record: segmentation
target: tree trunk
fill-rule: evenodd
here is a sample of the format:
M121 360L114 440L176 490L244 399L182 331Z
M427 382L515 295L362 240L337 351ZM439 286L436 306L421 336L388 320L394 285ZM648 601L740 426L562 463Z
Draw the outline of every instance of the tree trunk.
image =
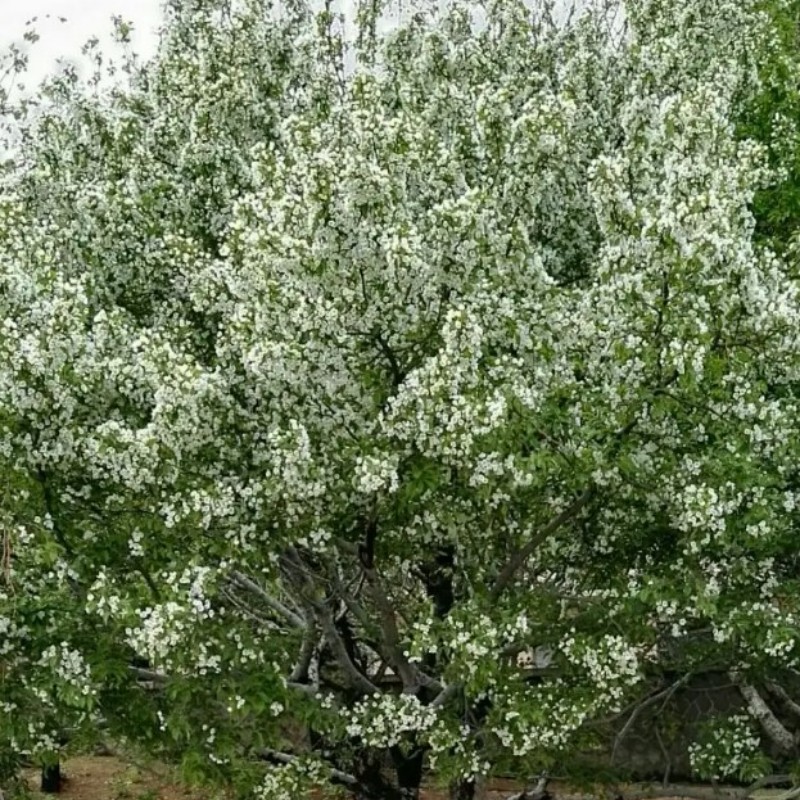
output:
M395 766L398 782L400 800L419 800L424 760L424 750L420 747L407 756L397 747L393 747L390 751Z
M353 771L358 782L354 794L354 800L397 800L398 796L397 788L385 773L385 752L378 752L370 748L363 748L360 752L353 767Z
M449 796L450 800L474 800L476 791L476 785L474 781L457 780L450 784L449 791Z
M41 774L41 792L46 793L59 793L61 789L61 780L60 763L58 761L53 765L46 765L42 767Z

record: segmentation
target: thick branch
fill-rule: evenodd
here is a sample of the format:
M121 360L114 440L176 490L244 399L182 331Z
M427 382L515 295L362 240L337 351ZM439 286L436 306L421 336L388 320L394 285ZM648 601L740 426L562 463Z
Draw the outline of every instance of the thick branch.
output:
M319 693L318 685L312 684L301 683L293 681L288 681L286 687L291 689L300 692L309 696L314 697Z
M791 753L794 749L795 744L793 734L784 727L755 688L742 680L740 675L732 669L729 674L732 681L736 684L746 703L751 714L759 723L764 731L775 744L785 753Z
M396 611L383 588L380 577L373 565L372 553L366 548L357 548L349 542L339 541L338 545L347 551L358 556L364 576L366 577L370 595L378 612L378 620L382 638L381 655L388 660L399 676L406 692L414 693L421 685L439 691L442 687L438 681L413 665L404 654L396 618ZM333 580L337 592L365 627L370 623L362 608L346 593L337 575Z
M138 680L161 684L168 682L169 678L167 675L151 670L133 666L129 666L129 670Z
M318 604L317 608L318 617L327 641L336 659L347 675L352 685L361 692L368 695L381 694L379 688L360 672L351 659L344 643L336 627L330 611Z
M395 667L403 683L404 689L411 690L420 685L420 681L414 668L405 656L400 641L400 637L396 622L394 609L383 589L375 569L365 567L364 571L368 580L371 594L379 612L381 628L387 655Z
M783 687L773 682L768 684L769 691L774 694L794 716L800 718L800 704L793 700Z
M318 648L319 634L312 620L308 620L307 627L297 662L290 676L289 681L298 682L308 678L310 665L315 652Z
M459 692L462 687L461 683L456 682L444 687L432 702L430 707L439 708L443 706L453 697Z

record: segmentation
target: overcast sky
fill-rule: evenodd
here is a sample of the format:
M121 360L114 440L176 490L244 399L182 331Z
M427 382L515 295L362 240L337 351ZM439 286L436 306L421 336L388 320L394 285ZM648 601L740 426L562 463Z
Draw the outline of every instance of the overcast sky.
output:
M42 40L28 47L31 57L28 80L36 84L56 67L55 60L62 55L79 62L81 46L92 36L97 35L105 43L112 28L111 17L117 14L134 23L134 43L136 51L144 56L151 54L156 43L155 31L160 23L160 0L0 0L0 46L4 51L12 42L19 41L26 29L26 20L37 17L35 27ZM60 23L57 17L64 17L68 21Z
M81 60L80 47L92 36L99 36L104 45L103 50L111 55L115 48L105 46L110 40L108 36L112 28L111 16L120 15L134 24L133 46L136 52L145 57L153 53L157 40L155 33L161 21L161 0L0 0L0 50L5 51L12 42L19 42L26 29L26 20L37 17L35 27L42 38L32 46L26 45L30 53L30 67L25 82L31 88L56 68L55 59L65 57L79 65ZM347 18L351 19L356 0L334 0L334 12L344 11ZM312 5L322 7L322 0L312 0ZM391 28L392 15L383 24ZM66 22L59 22L58 17L66 18Z
M65 57L79 65L81 61L81 47L91 36L98 36L104 44L110 42L108 35L112 28L111 16L119 15L134 24L133 46L136 52L145 57L153 53L156 43L156 31L161 21L161 0L0 0L0 48L5 50L10 43L19 42L26 29L26 21L37 16L35 27L42 38L33 45L24 44L25 49L30 52L30 65L26 82L30 86L35 86L56 67L55 59ZM355 0L334 0L333 8L336 13L343 11L348 20L353 18L350 9L355 5ZM323 7L323 0L311 0L313 6ZM114 48L104 48L111 55ZM66 18L67 22L59 22L59 17Z

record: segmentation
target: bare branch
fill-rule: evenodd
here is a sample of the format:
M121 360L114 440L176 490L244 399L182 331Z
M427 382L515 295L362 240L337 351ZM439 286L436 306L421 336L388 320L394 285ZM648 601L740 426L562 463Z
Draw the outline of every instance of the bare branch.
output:
M319 692L319 687L315 684L306 684L293 681L288 681L286 687L291 689L308 695L312 697L316 696Z
M350 658L344 643L334 623L333 617L330 611L319 603L316 608L319 621L329 645L340 666L344 669L352 685L364 694L370 695L381 694L380 689L361 673Z
M763 786L792 782L789 775L769 775L747 787L725 786L716 785L710 786L680 784L654 783L631 784L624 787L614 786L614 795L621 800L647 800L666 797L690 800L746 800L755 791ZM775 800L793 800L800 795L800 789L792 788ZM582 795L569 792L569 800L596 800L597 794L588 794ZM528 791L507 796L504 800L525 800L535 796ZM561 797L561 792L551 789L547 793L556 800Z
M457 682L444 687L431 704L431 708L439 708L443 706L462 689L462 685Z
M308 619L306 633L303 640L297 662L290 676L290 681L298 682L308 677L309 669L314 654L319 648L319 635L312 619Z
M362 571L367 580L368 589L379 615L379 625L382 637L381 654L396 671L400 678L407 693L414 693L421 685L439 691L443 688L441 683L412 664L405 655L401 643L401 639L397 624L397 612L384 589L378 571L362 558L361 564ZM335 590L348 607L366 628L370 622L364 609L346 592L338 575L334 575L333 581ZM355 556L359 550L349 542L340 541L336 544Z
M370 593L378 610L383 638L386 651L385 655L389 658L401 679L405 690L410 691L422 684L416 671L404 654L396 621L395 611L382 587L376 569L362 566L368 581Z
M140 681L163 684L169 681L169 676L159 672L143 668L133 666L129 666L129 671Z
M223 589L222 594L233 606L259 625L269 629L275 629L279 627L273 620L260 615L248 606L227 589Z

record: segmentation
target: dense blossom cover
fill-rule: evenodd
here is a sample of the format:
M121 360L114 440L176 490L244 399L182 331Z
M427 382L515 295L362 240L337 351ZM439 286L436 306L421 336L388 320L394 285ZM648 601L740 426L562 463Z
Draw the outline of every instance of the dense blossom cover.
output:
M66 73L43 86L35 114L13 107L19 139L0 183L0 749L9 772L20 755L46 760L104 726L157 756L181 757L189 775L254 798L298 798L304 785L328 781L366 797L414 796L423 767L465 795L478 775L566 773L596 751L601 725L663 700L693 676L719 671L740 689L741 713L713 720L698 741L685 743L698 776L750 780L795 757L798 716L800 345L796 3L785 0L632 0L596 3L557 25L547 3L532 11L514 0L419 11L390 35L376 35L377 6L362 6L353 69L346 69L341 19L293 4L279 17L267 1L170 0L158 55L145 65L127 57L116 89ZM377 768L388 754L397 780ZM471 16L482 9L487 24L475 31Z

